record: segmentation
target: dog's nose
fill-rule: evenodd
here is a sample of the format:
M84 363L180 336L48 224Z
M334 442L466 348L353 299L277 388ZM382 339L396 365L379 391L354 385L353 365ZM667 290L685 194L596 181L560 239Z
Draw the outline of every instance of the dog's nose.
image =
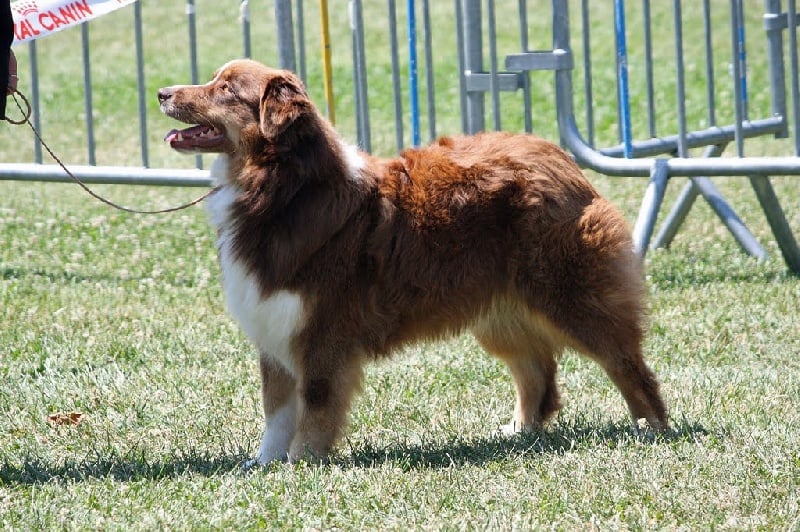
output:
M158 94L158 99L161 104L168 100L173 96L174 90L168 86L167 88L163 88L159 89Z

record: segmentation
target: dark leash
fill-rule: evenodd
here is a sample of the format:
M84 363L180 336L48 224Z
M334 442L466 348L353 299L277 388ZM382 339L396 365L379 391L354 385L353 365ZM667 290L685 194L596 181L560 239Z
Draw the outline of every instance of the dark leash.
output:
M91 196L103 203L118 210L136 214L159 214L173 212L185 209L201 202L207 198L216 191L219 187L214 188L193 200L187 203L174 207L156 210L141 210L129 208L118 204L101 196L92 190L82 181L70 171L62 161L51 149L44 141L39 133L33 125L30 120L32 112L32 108L28 100L25 95L17 90L14 90L11 94L17 107L22 115L22 119L16 120L6 117L5 118L8 122L15 125L22 125L26 122L36 137L48 153L72 180ZM25 109L18 99L18 95L24 104Z

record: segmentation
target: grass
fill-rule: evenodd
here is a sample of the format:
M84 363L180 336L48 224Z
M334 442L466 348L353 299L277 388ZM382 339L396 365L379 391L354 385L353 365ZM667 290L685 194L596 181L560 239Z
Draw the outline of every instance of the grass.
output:
M391 362L369 367L364 392L354 405L349 433L328 466L277 464L243 475L239 465L257 449L261 427L257 371L253 349L225 313L211 231L202 208L158 217L136 217L108 209L70 185L0 182L0 518L3 529L307 528L383 529L542 528L571 529L797 529L800 524L800 280L788 274L753 195L742 179L719 179L719 187L771 254L760 264L742 254L705 204L698 202L671 249L649 253L646 266L651 312L646 350L672 414L674 432L656 439L636 435L629 427L622 398L595 364L569 352L560 363L559 381L566 405L549 429L508 439L495 432L511 413L513 392L506 370L465 335L439 344L415 346ZM123 10L92 26L92 38L106 45L95 48L98 120L106 132L99 146L99 162L137 164L136 128L130 118L134 104L117 107L114 100L134 101L128 71L111 66L130 54L124 41L131 14ZM49 110L43 118L45 135L70 163L82 162L79 62L61 53L79 41L71 31L40 41L41 82ZM219 3L198 0L202 77L239 48L233 11ZM377 77L370 82L373 130L385 131L377 151L392 151L390 95L380 79L388 71L375 41L369 58ZM196 194L193 190L104 186L98 191L131 206L170 206ZM148 45L148 86L185 82L181 26L173 55ZM590 175L594 184L633 220L641 197L643 181ZM183 6L151 2L142 5L150 44L183 14ZM272 55L271 4L253 1L255 55L269 62ZM154 160L163 165L192 165L158 144L159 136L174 125L157 115L154 98L148 103ZM352 117L347 115L349 57L335 49L341 129L352 139ZM25 136L7 126L0 127L0 161L28 160ZM776 177L773 182L796 234L800 225L795 179ZM79 425L49 425L48 414L83 412ZM539 48L547 47L547 15L532 21ZM513 127L519 95L503 95L508 127ZM458 129L443 89L442 131ZM549 74L536 75L539 102L547 100L552 89ZM607 26L598 22L593 39L599 51L609 46ZM538 132L555 139L547 112L534 116ZM321 102L318 66L309 64L310 89ZM605 91L599 90L598 116L613 116ZM747 146L766 153L786 147L772 140ZM331 26L341 32L345 14L335 12ZM754 51L749 60L755 75L764 69ZM600 138L613 142L614 128L597 129ZM375 3L365 20L383 21ZM444 67L437 87L454 83ZM442 36L440 61L447 62L446 34ZM668 200L673 200L683 182L671 183ZM702 91L702 79L690 78L690 89ZM305 18L312 28L316 15L309 5ZM694 124L704 119L701 111L691 111ZM761 23L754 9L752 37ZM591 3L601 21L604 7Z

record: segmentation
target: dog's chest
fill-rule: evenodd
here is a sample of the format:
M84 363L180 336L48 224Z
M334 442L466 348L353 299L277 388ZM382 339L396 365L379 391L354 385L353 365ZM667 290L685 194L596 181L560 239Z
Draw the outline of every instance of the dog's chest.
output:
M245 333L262 354L267 354L279 362L289 371L294 374L296 369L295 359L292 349L293 338L302 330L305 321L305 306L303 298L297 293L286 290L276 290L265 297L260 289L256 274L234 253L235 222L230 216L232 204L236 196L236 190L227 185L213 195L208 207L212 223L218 231L217 245L227 306L230 313L238 322Z

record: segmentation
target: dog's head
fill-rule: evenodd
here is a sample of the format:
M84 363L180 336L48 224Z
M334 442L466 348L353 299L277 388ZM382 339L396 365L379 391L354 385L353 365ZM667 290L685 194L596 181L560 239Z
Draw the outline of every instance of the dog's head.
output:
M181 130L173 130L164 138L173 149L190 153L229 153L245 151L261 142L273 142L300 117L314 112L311 102L301 81L289 71L273 69L251 60L233 60L216 71L211 81L202 85L181 85L162 88L157 92L161 111L169 116L192 126Z

